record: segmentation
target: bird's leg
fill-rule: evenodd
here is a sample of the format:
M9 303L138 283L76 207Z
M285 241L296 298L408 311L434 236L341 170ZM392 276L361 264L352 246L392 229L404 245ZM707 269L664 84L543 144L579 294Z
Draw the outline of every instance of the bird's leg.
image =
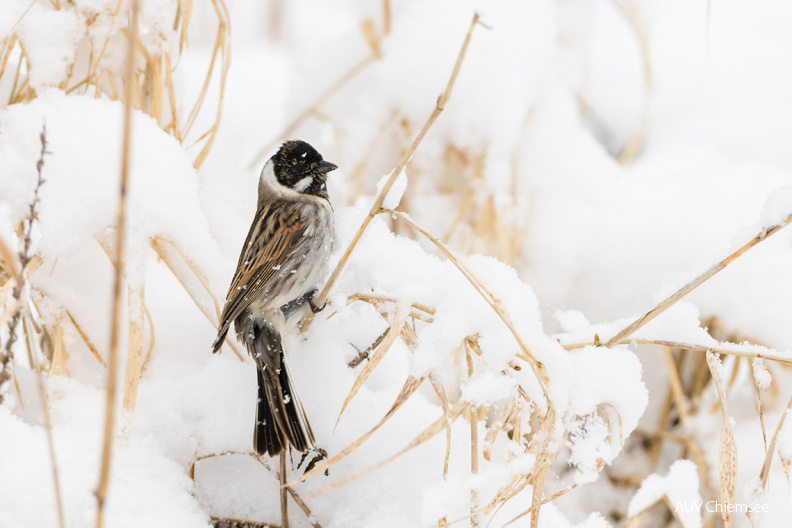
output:
M326 306L326 301L320 308L314 304L314 299L319 290L315 289L303 295L303 300L307 301L313 313L317 313L323 310Z

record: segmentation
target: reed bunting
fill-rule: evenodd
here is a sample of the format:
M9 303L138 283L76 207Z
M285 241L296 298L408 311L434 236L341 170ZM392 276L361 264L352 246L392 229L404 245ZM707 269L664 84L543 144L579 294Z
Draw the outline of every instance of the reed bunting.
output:
M236 271L229 289L213 351L217 352L223 343L233 320L238 340L244 343L257 365L258 379L258 400L253 445L258 454L278 455L288 446L302 452L310 450L315 444L314 436L291 379L282 343L282 336L286 330L296 325L310 310L318 311L312 302L318 287L326 273L328 257L332 249L333 225L333 211L329 202L326 185L327 174L338 167L327 161L308 143L295 140L285 142L264 166L259 180L257 210L240 255Z

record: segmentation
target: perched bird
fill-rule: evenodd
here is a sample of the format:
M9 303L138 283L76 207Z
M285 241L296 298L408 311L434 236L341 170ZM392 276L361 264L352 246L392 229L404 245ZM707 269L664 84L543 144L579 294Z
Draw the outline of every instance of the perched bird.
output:
M238 265L228 292L217 337L213 344L214 353L221 348L233 320L238 340L244 343L258 366L258 399L254 438L254 446L257 453L273 456L281 453L289 445L302 452L312 449L315 443L313 433L291 379L282 342L283 333L306 315L308 310L319 311L312 301L327 269L327 260L332 248L333 214L326 187L327 174L337 168L335 164L325 161L313 147L304 141L293 140L285 142L265 165L259 180L257 210L239 258Z

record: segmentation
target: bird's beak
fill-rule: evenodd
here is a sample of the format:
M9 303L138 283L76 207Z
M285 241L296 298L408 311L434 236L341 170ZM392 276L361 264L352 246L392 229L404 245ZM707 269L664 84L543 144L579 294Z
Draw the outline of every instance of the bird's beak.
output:
M314 171L318 174L325 174L334 170L338 168L337 165L327 161L323 161Z

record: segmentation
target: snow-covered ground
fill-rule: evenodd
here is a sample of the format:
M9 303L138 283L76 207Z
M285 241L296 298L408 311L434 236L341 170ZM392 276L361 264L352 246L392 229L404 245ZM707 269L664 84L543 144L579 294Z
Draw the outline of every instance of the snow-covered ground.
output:
M142 291L145 364L134 411L119 410L105 525L114 528L148 526L203 527L215 519L238 519L276 526L281 523L276 461L251 457L256 385L253 362L239 360L230 347L211 355L216 320L255 209L258 173L291 122L356 65L370 59L306 117L290 135L307 141L339 167L327 183L336 216L334 265L364 219L382 181L421 128L443 92L475 11L480 14L449 102L414 154L391 203L454 251L454 260L393 215L375 217L329 295L329 304L305 333L286 336L290 366L320 447L332 458L381 422L409 379L422 384L359 448L323 472L292 485L313 515L290 502L291 526L358 527L503 526L531 507L534 488L553 500L542 506L539 527L619 527L644 512L643 526L705 526L722 497L719 446L731 430L738 454L733 504L760 506L750 517L735 512L734 526L783 527L792 512L785 469L792 455L792 418L778 433L767 486L760 479L766 451L756 396L769 443L788 405L792 354L792 230L774 233L634 335L635 340L690 343L696 350L675 353L686 403L676 405L665 350L653 344L598 346L704 271L792 212L792 4L785 2L647 0L475 1L229 0L231 57L217 138L198 171L193 167L217 114L221 68L218 62L204 102L183 142L174 137L167 89L159 122L142 111L134 112L125 275L130 311L123 316L120 385ZM21 299L31 299L49 339L31 353L48 365L54 349L67 352L59 374L43 371L67 527L94 524L105 409L106 368L86 345L87 341L107 363L124 102L121 84L102 76L103 93L78 85L101 50L104 69L123 72L127 3L108 0L0 0L0 99L0 239L13 248L35 190L43 125L48 143L31 248L40 258ZM42 405L24 337L15 342L15 380L0 387L0 528L59 526ZM182 128L200 94L216 41L219 1L142 0L140 46L148 57L173 56L173 95ZM345 400L365 365L346 365L393 325L408 325L338 418ZM0 273L0 347L5 354L10 316L18 305L8 277ZM729 352L711 363L725 383L729 414L725 418L704 354L707 347ZM471 472L471 406L477 410L477 471ZM179 52L177 4L179 20L189 19L188 46ZM296 452L289 463L289 480L296 480L306 469ZM27 88L14 80L23 47ZM532 526L529 513L508 526ZM408 447L397 459L357 476ZM411 443L427 430L434 433L414 448ZM141 85L147 60L138 53ZM772 357L753 362L734 353Z

